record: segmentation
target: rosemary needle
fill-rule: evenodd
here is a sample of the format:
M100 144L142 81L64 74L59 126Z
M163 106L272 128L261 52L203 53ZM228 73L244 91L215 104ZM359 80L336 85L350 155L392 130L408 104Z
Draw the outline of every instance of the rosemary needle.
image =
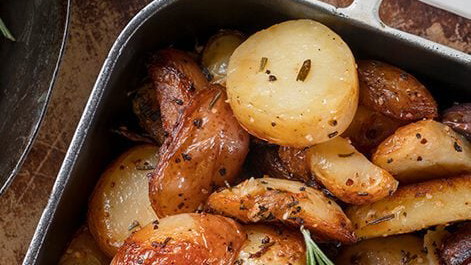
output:
M8 29L1 18L0 19L0 30L4 37L12 41L15 41L15 38L14 37Z
M312 239L310 235L310 232L302 226L301 229L305 242L306 246L306 264L309 265L333 265L335 264L331 261L329 259L322 251Z

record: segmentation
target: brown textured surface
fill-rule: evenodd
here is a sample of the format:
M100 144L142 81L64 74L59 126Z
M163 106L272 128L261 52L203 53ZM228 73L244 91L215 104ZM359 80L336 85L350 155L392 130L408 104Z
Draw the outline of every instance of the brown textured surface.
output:
M0 264L17 264L21 262L52 187L55 176L59 168L83 108L106 54L117 35L131 17L150 0L91 0L87 1L73 0L70 34L66 51L47 114L36 142L21 172L11 187L0 200ZM471 53L471 21L432 8L411 0L386 0L380 13L386 24L408 31ZM324 0L339 6L347 6L352 0Z

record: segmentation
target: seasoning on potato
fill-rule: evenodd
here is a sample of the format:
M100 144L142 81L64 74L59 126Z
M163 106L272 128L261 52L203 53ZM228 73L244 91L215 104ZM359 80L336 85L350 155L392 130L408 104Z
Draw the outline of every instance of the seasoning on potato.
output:
M327 27L312 20L303 19L284 22L258 32L251 36L236 49L229 62L227 81L227 92L231 106L237 119L248 132L257 137L276 144L295 147L304 147L327 141L343 133L352 121L357 107L359 90L355 60L349 48L339 36Z

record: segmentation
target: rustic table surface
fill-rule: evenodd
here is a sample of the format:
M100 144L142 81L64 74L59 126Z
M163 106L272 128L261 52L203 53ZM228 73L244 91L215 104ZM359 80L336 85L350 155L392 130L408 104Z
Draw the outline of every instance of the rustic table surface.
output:
M38 137L20 173L10 188L0 200L0 264L18 264L22 261L41 214L45 206L54 181L87 99L107 53L118 34L134 14L151 0L73 0L69 37L67 47L47 113ZM381 17L386 24L433 40L466 52L471 54L471 21L425 5L415 0L384 0L380 12ZM324 0L338 6L344 6L349 4L352 0Z

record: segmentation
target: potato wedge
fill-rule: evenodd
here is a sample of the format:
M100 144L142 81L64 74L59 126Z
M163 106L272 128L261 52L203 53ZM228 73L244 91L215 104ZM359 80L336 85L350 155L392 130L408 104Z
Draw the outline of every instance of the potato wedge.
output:
M160 151L161 157L154 173L149 181L149 194L153 208L159 217L187 212L193 212L203 205L212 191L217 188L233 181L239 172L248 152L249 138L247 132L242 129L233 115L229 105L225 102L226 98L225 92L217 85L210 89L203 90L196 94L192 103L182 117L182 121L179 125L166 140Z
M338 137L329 141L310 147L307 151L307 156L310 162L310 168L320 182L333 194L342 201L352 204L361 204L370 203L381 199L391 194L396 190L398 183L387 171L373 164L353 147L348 140L341 137Z
M179 117L189 105L192 98L197 91L206 88L209 84L198 65L187 53L176 49L168 48L157 52L152 58L148 66L148 71L149 75L152 80L157 93L157 100L160 106L160 110L163 128L169 134L176 125Z
M313 177L310 171L308 160L305 149L296 148L290 147L286 147L280 146L278 150L278 154L282 162L290 173L291 175L296 176L296 179L306 182L313 179Z
M109 258L102 252L86 226L84 226L77 232L66 250L59 261L59 265L108 265L112 259Z
M448 236L450 234L449 232L445 230L443 226L439 226L434 229L429 229L424 236L424 251L427 255L428 261L429 261L429 265L441 265L440 251L440 247L444 238Z
M441 242L440 247L439 253L442 263L440 264L451 265L469 265L471 262L471 223L467 222L459 225L458 229L449 235L446 235Z
M407 121L416 121L424 118L431 119L438 117L437 104L429 92L424 85L411 75L396 67L379 61L366 60L358 62L358 74L360 82L360 101L362 105L395 119Z
M152 223L133 234L126 241L112 261L111 265L145 264L143 265L158 264L233 264L242 245L246 239L246 235L241 226L231 219L220 216L207 214L180 214L160 219L158 222Z
M431 120L426 120L410 124L400 128L392 135L379 145L372 158L373 163L393 174L400 182L408 183L417 182L439 177L455 175L463 173L471 172L471 144L463 137L444 124Z
M425 265L429 265L426 254L422 250L423 241L419 237L411 235L400 235L391 237L371 239L359 242L353 245L344 247L336 260L335 264L340 265L397 265L401 264L414 265L422 264Z
M442 119L443 123L449 126L459 133L465 136L469 140L471 141L471 103L466 103L462 104L455 105L448 109L444 111Z
M133 148L123 154L114 161L102 175L92 195L89 205L88 216L88 223L90 231L100 247L108 256L112 257L130 234L156 219L156 216L151 206L148 194L148 181L147 176L151 173L157 163L157 156L158 148L151 145L141 145Z
M355 60L349 48L337 34L322 24L312 20L303 19L284 22L258 32L251 36L235 50L229 62L227 82L227 90L231 106L235 115L244 128L257 137L276 144L295 147L304 147L323 142L343 133L353 119L358 102L359 91Z
M227 69L229 62L230 57L234 51L245 39L244 35L240 32L231 30L222 30L216 34L209 39L204 48L202 56L202 62L203 66L207 69L210 74L212 78L210 83L225 85L226 81L227 73Z
M242 246L237 259L234 264L253 265L278 264L283 264L302 265L306 264L305 245L302 237L300 233L296 231L282 227L274 227L266 225L247 225L243 227L247 235L247 239Z
M320 191L306 186L300 182L288 180L269 178L268 177L256 179L251 178L234 187L213 193L209 198L207 204L208 208L218 213L235 218L245 223L264 222L281 222L298 227L303 225L311 231L318 240L324 241L328 240L339 241L345 243L354 243L356 239L350 222L341 209L334 201L328 198Z
M346 213L354 225L357 236L361 238L370 238L411 232L436 225L446 224L452 222L471 219L471 175L466 175L452 178L431 180L426 182L399 187L397 191L391 196L370 204L358 206L352 206L346 209Z

